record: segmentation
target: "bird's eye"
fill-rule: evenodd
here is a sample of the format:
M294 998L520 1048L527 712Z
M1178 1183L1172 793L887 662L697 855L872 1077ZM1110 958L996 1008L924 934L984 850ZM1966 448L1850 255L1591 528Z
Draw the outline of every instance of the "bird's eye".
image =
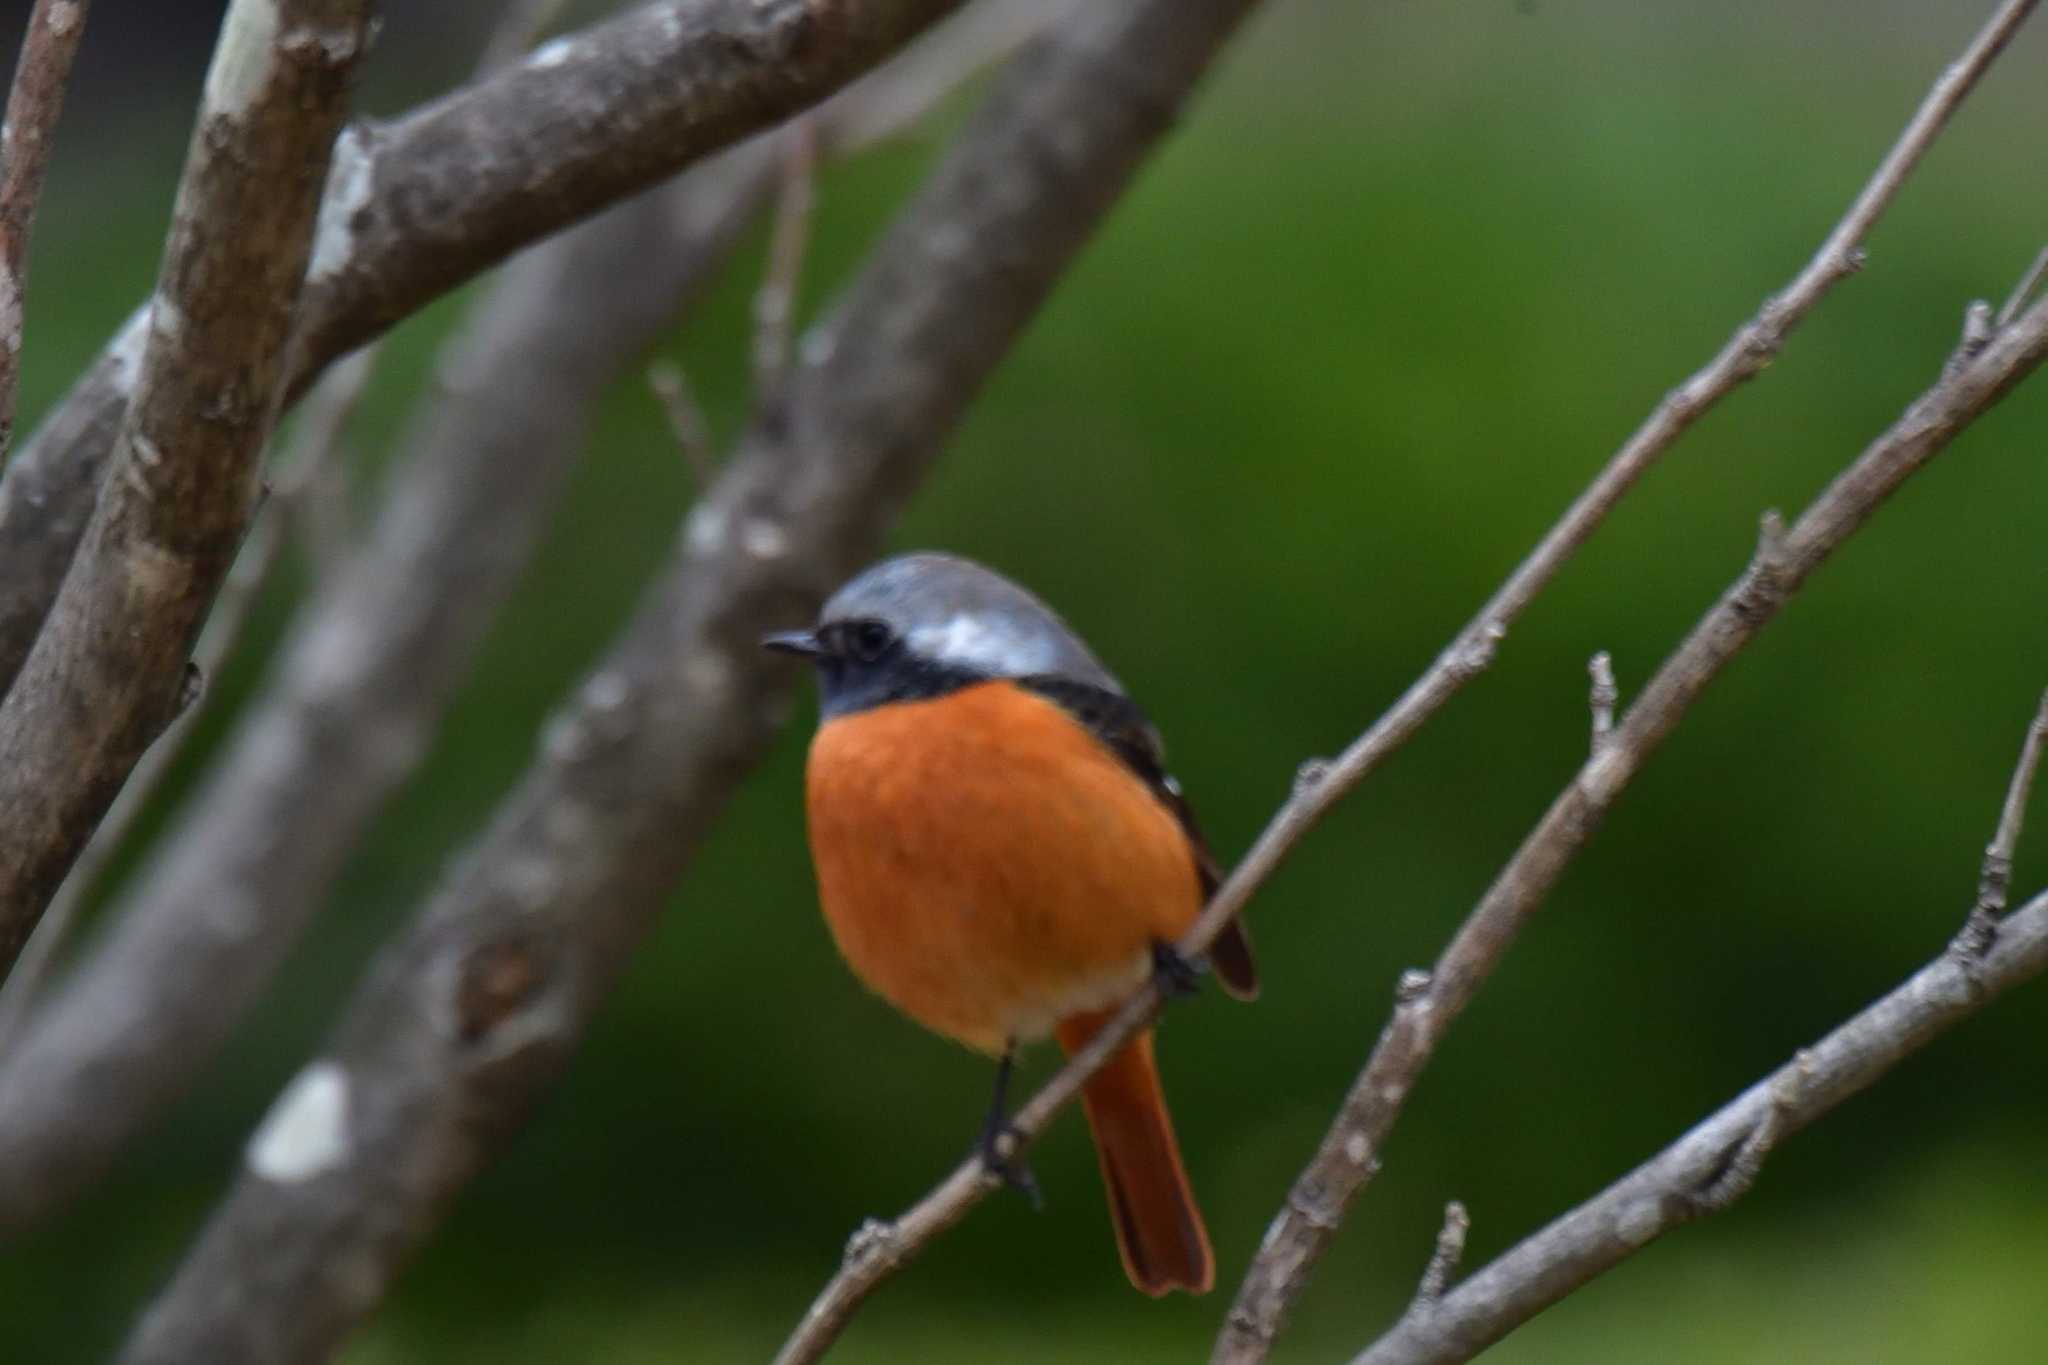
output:
M862 620L853 624L847 634L848 650L854 658L863 663L874 663L888 650L893 641L892 633L887 625L877 620Z

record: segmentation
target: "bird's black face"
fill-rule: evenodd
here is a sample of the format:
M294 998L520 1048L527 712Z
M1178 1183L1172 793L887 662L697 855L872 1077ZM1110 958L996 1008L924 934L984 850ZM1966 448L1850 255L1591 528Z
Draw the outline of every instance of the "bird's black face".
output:
M766 648L810 658L818 672L822 716L830 718L888 703L936 697L989 677L985 672L917 655L889 623L874 616L828 621L813 632L784 632L764 638Z

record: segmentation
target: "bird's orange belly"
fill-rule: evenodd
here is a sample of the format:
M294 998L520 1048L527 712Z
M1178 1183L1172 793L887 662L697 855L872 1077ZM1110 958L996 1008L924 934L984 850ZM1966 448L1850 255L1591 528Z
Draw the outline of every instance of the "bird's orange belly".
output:
M813 740L808 767L808 817L823 910L840 949L861 980L918 1022L976 1048L998 1052L1012 1039L1042 1038L1060 1019L1114 1002L1150 971L1150 944L1177 938L1200 910L1200 891L1194 856L1177 820L1118 758L1055 704L1011 684L991 681L930 700L893 703L825 722Z

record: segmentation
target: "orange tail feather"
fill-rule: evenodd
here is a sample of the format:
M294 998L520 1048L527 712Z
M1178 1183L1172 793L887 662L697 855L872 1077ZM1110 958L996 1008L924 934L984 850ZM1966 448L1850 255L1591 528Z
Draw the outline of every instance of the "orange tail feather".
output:
M1152 1034L1148 1030L1127 1043L1088 1083L1083 1094L1084 1109L1093 1134L1123 1265L1133 1286L1155 1298L1176 1287L1200 1295L1213 1287L1214 1255L1181 1160L1154 1059ZM1109 1016L1095 1013L1064 1020L1056 1030L1060 1044L1070 1054L1085 1045Z

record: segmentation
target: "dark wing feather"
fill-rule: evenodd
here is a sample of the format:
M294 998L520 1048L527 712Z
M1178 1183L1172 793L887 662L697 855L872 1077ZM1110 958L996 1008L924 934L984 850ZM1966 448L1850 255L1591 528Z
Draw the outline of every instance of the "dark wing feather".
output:
M1055 676L1032 676L1018 679L1019 685L1060 705L1126 764L1176 817L1187 837L1205 900L1215 892L1223 873L1178 782L1165 770L1163 740L1141 707L1127 696L1092 684ZM1240 920L1234 917L1209 947L1210 964L1227 992L1238 999L1253 999L1258 991L1258 977L1248 936Z

